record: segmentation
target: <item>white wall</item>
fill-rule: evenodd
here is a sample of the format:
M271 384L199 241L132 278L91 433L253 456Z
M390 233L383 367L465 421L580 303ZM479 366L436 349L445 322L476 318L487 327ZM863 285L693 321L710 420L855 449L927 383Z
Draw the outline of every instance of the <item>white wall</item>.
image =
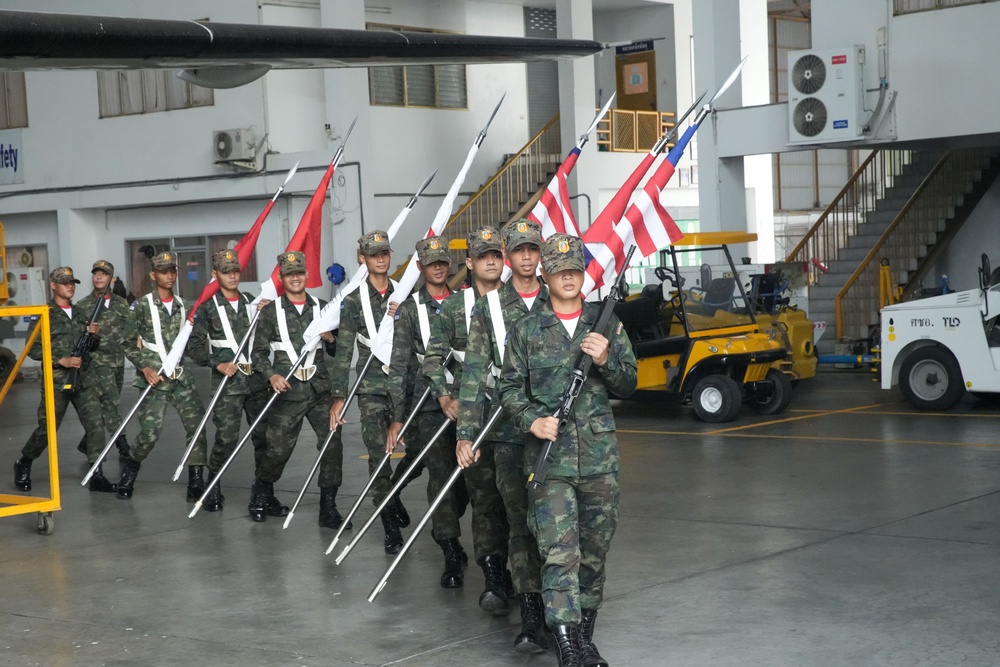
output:
M997 219L997 213L1000 209L1000 181L996 181L991 187L951 243L944 256L923 282L924 286L930 287L938 286L941 274L948 275L951 287L955 291L978 288L978 275L977 270L980 265L980 257L983 252L988 255L994 268L1000 267L1000 226Z

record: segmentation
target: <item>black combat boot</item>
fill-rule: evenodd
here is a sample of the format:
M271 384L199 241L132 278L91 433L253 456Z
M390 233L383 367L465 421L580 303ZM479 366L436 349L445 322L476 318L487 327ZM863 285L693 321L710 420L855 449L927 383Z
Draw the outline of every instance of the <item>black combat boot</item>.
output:
M443 588L458 588L463 586L464 580L461 557L462 549L458 539L456 538L448 538L440 541L439 543L442 548L445 558L445 564L443 573L441 576L440 583Z
M384 550L386 554L394 555L399 553L403 544L403 539L393 513L387 508L380 513L380 517L382 521L385 532L384 545Z
M32 460L22 456L14 464L14 482L15 486L19 491L26 492L32 491L31 480L30 476Z
M581 659L584 667L609 667L608 662L602 657L593 641L594 630L597 614L597 610L583 610L581 623L579 627L579 644Z
M387 507L388 511L392 512L396 521L397 526L401 528L405 528L409 526L411 521L407 511L402 503L398 493Z
M127 440L125 433L123 433L114 441L119 454L119 464L122 465L124 460L130 456L130 446Z
M205 485L203 473L204 466L198 465L190 465L188 468L189 475L186 498L188 502L196 502L204 492Z
M485 582L485 588L479 599L479 605L481 609L495 616L501 616L509 613L509 605L504 582L504 570L503 561L499 555L488 555L481 559L480 564L483 570Z
M265 483L266 487L267 497L265 504L265 509L268 516L277 517L285 517L290 513L290 509L282 504L274 495L273 483Z
M335 529L339 529L343 521L343 517L339 512L336 505L336 495L339 487L321 487L320 503L318 523L319 527L325 527ZM344 530L353 528L352 522L348 522Z
M248 510L249 515L252 521L257 522L265 522L267 517L266 508L268 498L267 483L255 478L251 487L251 495Z
M221 492L221 484L212 484L216 477L216 474L209 470L207 482L210 487L209 492L204 501L202 508L209 512L221 511L224 506L224 498Z
M579 629L577 625L573 624L559 624L552 628L552 632L556 641L556 647L559 667L583 667L579 649Z
M133 496L134 484L140 468L140 463L135 461L128 456L124 461L121 467L121 477L117 485L117 497L121 499L129 499Z
M549 648L544 631L544 608L541 593L527 593L521 595L521 633L515 638L514 647L517 652L524 653L539 653L544 652Z
M93 492L98 492L113 493L117 491L117 486L106 478L103 472L102 464L98 464L93 473L89 481L89 490Z
M77 451L85 455L87 454L87 437L85 434L81 439L77 446Z

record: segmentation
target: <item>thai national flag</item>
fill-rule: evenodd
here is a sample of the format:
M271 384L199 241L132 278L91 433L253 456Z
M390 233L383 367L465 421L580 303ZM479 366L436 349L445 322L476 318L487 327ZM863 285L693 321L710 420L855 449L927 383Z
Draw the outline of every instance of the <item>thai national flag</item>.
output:
M541 231L543 239L555 233L564 233L579 237L580 233L574 218L569 198L567 178L574 168L582 148L578 145L573 148L559 167L538 201L527 217L541 225Z
M592 245L590 251L593 257L588 263L583 292L584 296L611 280L625 268L623 264L628 250L633 244L637 246L637 255L643 258L650 256L661 248L678 240L683 234L664 207L662 193L685 149L698 126L692 124L678 142L639 193L624 215L604 239L603 243Z

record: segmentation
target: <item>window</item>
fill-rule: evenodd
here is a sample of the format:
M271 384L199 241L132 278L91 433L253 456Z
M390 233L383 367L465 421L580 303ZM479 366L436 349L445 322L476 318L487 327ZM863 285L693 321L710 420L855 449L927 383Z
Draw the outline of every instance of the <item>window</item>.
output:
M152 290L153 286L149 278L150 264L143 251L144 246L151 246L153 254L168 251L177 254L178 268L178 277L175 290L183 299L192 301L200 295L202 289L211 279L211 257L217 251L234 247L243 235L239 233L217 235L131 240L127 242L129 259L131 263L129 274L130 281L126 286L136 297L142 296ZM258 281L256 256L254 252L241 274L241 283L254 283Z
M196 86L178 79L171 70L114 70L98 72L99 116L104 118L214 105L214 94L212 89Z
M895 0L894 5L894 13L897 15L964 5L975 4L980 4L994 0Z
M28 122L25 83L25 76L23 72L3 72L2 89L0 93L0 129L22 128L28 126Z
M374 105L455 109L467 109L466 65L447 65L378 66L369 68L370 103ZM374 24L367 24L369 30L403 30L413 32L443 32L425 29Z

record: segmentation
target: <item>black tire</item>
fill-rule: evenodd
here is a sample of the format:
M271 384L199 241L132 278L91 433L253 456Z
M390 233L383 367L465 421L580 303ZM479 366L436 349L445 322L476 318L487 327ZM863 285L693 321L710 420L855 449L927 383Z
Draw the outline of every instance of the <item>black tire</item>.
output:
M792 391L792 382L786 374L772 367L768 371L765 381L756 384L754 391L749 400L750 407L760 414L767 415L777 414L785 410L791 401Z
M966 392L960 366L950 351L945 348L937 346L926 346L913 351L901 364L899 376L900 389L906 401L915 408L922 411L939 411L949 409L959 402Z
M738 415L742 400L742 392L737 382L728 376L719 374L712 374L703 378L696 384L692 393L692 402L695 413L700 420L710 423L717 423L731 421Z

